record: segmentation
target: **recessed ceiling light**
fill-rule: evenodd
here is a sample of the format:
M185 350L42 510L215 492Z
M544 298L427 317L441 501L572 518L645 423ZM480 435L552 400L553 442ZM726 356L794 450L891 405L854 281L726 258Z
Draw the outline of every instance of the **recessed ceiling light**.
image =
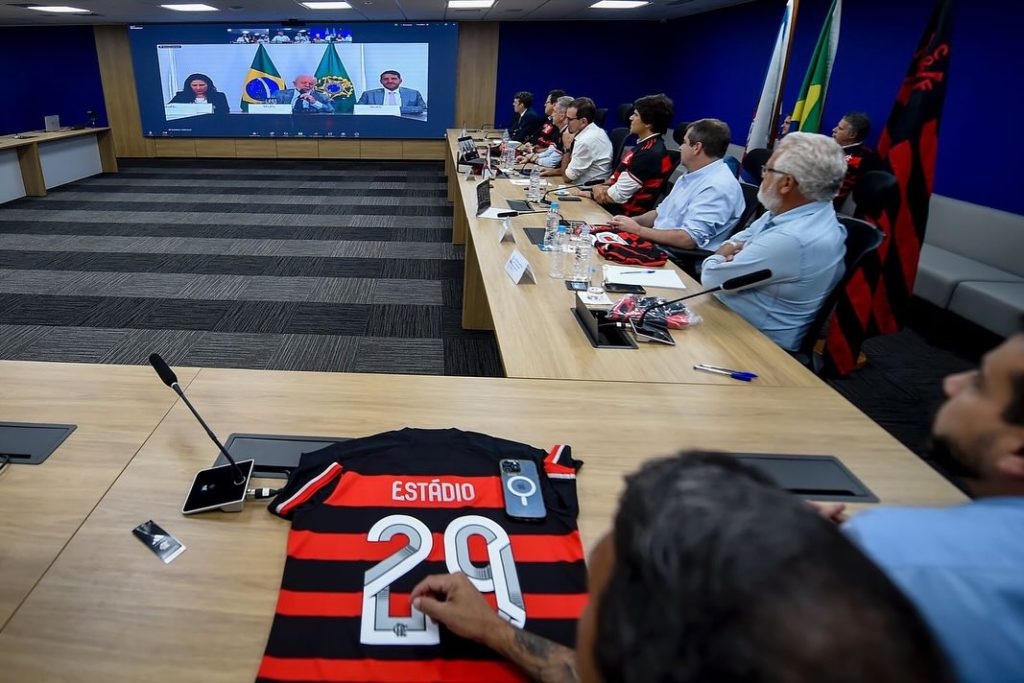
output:
M90 13L90 10L66 6L33 6L27 8L32 10L56 13Z
M606 9L628 9L637 8L651 3L644 0L601 0L591 5L591 8Z
M349 2L339 1L313 1L299 3L309 9L316 10L349 9L351 9L351 5Z
M449 0L448 5L448 9L485 9L489 8L494 4L494 0Z
M169 10L185 12L200 12L219 11L217 8L203 4L169 4L167 5L161 5L161 7Z

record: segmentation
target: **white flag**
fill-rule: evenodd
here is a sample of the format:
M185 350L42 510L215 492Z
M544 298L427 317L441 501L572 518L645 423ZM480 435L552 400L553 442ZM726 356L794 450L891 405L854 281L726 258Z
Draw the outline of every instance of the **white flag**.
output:
M789 53L790 40L794 24L795 16L794 0L788 0L762 90L760 99L747 137L746 152L755 149L768 147L773 135L772 122L780 106L782 82Z

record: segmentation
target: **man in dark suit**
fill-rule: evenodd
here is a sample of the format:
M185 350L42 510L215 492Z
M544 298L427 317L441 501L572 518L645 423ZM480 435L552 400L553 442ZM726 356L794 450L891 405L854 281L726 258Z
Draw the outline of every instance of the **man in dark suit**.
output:
M293 88L277 91L267 101L268 103L285 104L291 104L293 113L298 114L333 113L333 106L328 96L315 90L317 80L311 75L298 75L293 82Z
M419 91L414 89L401 87L402 79L401 75L398 71L388 70L381 73L380 80L383 88L367 90L362 93L357 103L361 105L399 105L401 114L421 114L427 109L427 105Z
M507 128L511 139L520 142L524 142L533 137L540 128L542 121L538 115L530 109L533 101L533 94L524 90L515 95L513 101L514 115Z
M862 112L849 112L843 116L832 132L832 137L842 146L847 162L847 171L840 190L833 202L837 211L841 209L847 197L863 175L871 170L889 170L876 152L867 147L865 140L870 132L871 122L868 116Z

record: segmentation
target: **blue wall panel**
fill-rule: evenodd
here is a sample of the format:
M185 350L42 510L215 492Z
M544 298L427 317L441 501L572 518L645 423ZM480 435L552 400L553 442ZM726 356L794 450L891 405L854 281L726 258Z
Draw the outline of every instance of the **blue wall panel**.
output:
M92 26L70 26L65 27L16 27L0 29L0 63L8 80L8 101L0 111L0 134L42 129L44 116L58 114L62 124L66 126L86 123L85 111L97 111L99 125L107 126L105 105Z
M786 0L761 0L665 23L577 22L503 24L500 35L497 107L499 124L508 120L513 92L526 88L540 97L551 87L563 86L573 94L586 94L610 108L643 94L665 91L675 101L678 121L710 116L724 119L732 128L734 142L744 143ZM956 8L949 84L940 133L935 191L944 195L1024 215L1024 193L1011 191L1011 172L1018 134L1016 119L1024 109L1024 97L1013 52L1024 17L1024 4L959 0ZM913 53L933 9L935 0L844 0L841 37L822 132L827 134L845 111L857 109L867 112L875 124L868 143L876 144ZM830 0L801 0L784 110L791 111ZM564 57L560 69L550 57L560 49ZM534 50L548 58L531 59Z

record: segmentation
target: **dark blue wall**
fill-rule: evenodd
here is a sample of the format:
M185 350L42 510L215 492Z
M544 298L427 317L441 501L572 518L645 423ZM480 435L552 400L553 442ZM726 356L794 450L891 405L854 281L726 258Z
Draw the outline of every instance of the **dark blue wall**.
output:
M91 26L33 27L0 28L0 64L7 80L10 102L0 109L0 134L44 128L43 116L58 114L62 125L86 124L85 112L90 109L97 112L99 125L107 125L105 108L93 30Z
M763 0L665 23L522 23L501 25L497 100L498 122L506 121L513 92L523 88L538 94L556 86L595 98L600 106L613 106L643 94L665 91L675 101L678 121L710 116L723 119L732 127L734 142L744 143L786 0ZM1012 191L1010 181L1018 134L1016 120L1024 108L1024 96L1012 51L1024 20L1024 4L959 0L956 8L949 85L940 133L935 189L940 194L1024 215L1024 193ZM912 55L934 7L934 0L845 0L843 10L840 43L827 102L823 133L827 134L845 111L856 109L867 112L875 124L868 143L875 145ZM830 0L801 0L784 110L792 108ZM589 69L538 69L528 55L536 49L550 55L554 45L566 46L564 64L589 64Z

